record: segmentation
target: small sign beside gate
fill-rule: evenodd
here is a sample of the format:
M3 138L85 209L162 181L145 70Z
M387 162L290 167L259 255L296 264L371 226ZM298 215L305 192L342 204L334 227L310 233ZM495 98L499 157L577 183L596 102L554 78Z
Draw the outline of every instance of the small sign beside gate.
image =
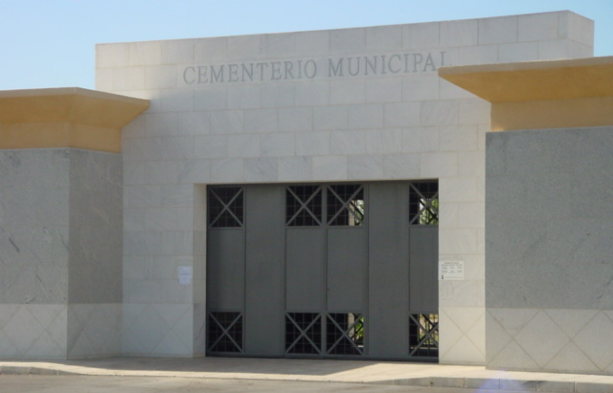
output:
M464 261L456 260L454 261L439 261L439 280L464 280Z

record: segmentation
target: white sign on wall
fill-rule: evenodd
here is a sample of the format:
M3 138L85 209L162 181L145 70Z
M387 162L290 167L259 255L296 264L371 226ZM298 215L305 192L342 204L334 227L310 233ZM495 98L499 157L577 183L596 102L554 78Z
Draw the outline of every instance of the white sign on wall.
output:
M178 276L179 284L182 285L191 285L192 281L192 267L190 266L179 266L178 269Z
M464 261L456 260L452 261L439 261L439 280L464 280Z

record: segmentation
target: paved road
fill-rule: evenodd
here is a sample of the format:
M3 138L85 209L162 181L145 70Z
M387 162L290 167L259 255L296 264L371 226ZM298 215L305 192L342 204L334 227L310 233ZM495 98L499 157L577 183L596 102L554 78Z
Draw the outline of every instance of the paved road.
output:
M248 381L211 379L185 378L133 377L62 376L14 375L0 375L0 393L31 393L35 392L56 393L125 393L188 392L210 392L227 393L234 392L271 393L342 392L361 393L372 392L437 393L474 393L478 391L471 389L429 388L402 386L309 382ZM500 393L490 390L477 390L482 393ZM514 393L512 390L504 393Z

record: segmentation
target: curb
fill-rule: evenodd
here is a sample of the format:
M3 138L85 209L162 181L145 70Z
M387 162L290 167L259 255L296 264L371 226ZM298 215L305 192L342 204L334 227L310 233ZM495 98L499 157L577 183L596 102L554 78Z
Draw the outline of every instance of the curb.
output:
M606 383L575 381L534 380L489 378L435 377L437 376L373 381L321 380L312 380L308 382L334 382L379 385L391 385L414 386L429 388L453 388L482 389L508 391L521 391L563 393L613 393L613 384ZM157 375L134 373L123 373L119 371L108 373L93 373L89 371L80 372L63 370L58 368L49 368L33 366L22 366L0 365L0 375L82 376L149 377L177 377L177 375L167 375L163 372ZM201 376L201 378L236 380L290 381L290 379L272 378L235 378L229 377L225 378ZM291 379L291 381L299 381L299 379ZM188 377L184 375L180 377Z
M86 375L84 374L70 372L62 370L38 367L11 366L0 366L0 375Z
M478 389L502 390L523 391L547 392L560 393L613 393L613 384L589 382L561 381L535 380L497 379L475 378L426 377L425 377L421 378L399 379L385 381L369 382L371 384L401 385L408 386L457 388Z

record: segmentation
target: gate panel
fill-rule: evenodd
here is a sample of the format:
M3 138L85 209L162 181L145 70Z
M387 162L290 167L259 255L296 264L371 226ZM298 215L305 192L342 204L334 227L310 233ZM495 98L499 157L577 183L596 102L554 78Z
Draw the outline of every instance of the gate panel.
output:
M410 281L409 285L410 291L410 310L411 314L438 314L438 226L414 226L410 228Z
M248 229L246 233L246 269L245 352L251 355L282 355L283 348L284 251L285 241L284 208L284 188L277 186L247 186L246 191L246 225Z
M245 266L244 229L209 229L208 234L207 267L207 302L209 311L244 311Z
M318 227L312 228L287 228L286 265L286 307L288 311L319 312L323 310L325 305L326 278L325 271L325 232Z
M367 332L368 356L382 358L399 358L408 356L408 323L407 316L409 295L408 291L409 273L408 263L409 255L408 236L408 184L381 183L370 185L368 205L369 233L369 313L367 317Z
M216 354L258 356L353 357L376 359L437 360L438 354L438 198L436 181L346 184L216 186L209 188L209 219L207 261L208 352Z
M363 312L366 287L366 271L368 259L368 234L366 228L329 228L328 233L328 285L327 310L335 312Z

